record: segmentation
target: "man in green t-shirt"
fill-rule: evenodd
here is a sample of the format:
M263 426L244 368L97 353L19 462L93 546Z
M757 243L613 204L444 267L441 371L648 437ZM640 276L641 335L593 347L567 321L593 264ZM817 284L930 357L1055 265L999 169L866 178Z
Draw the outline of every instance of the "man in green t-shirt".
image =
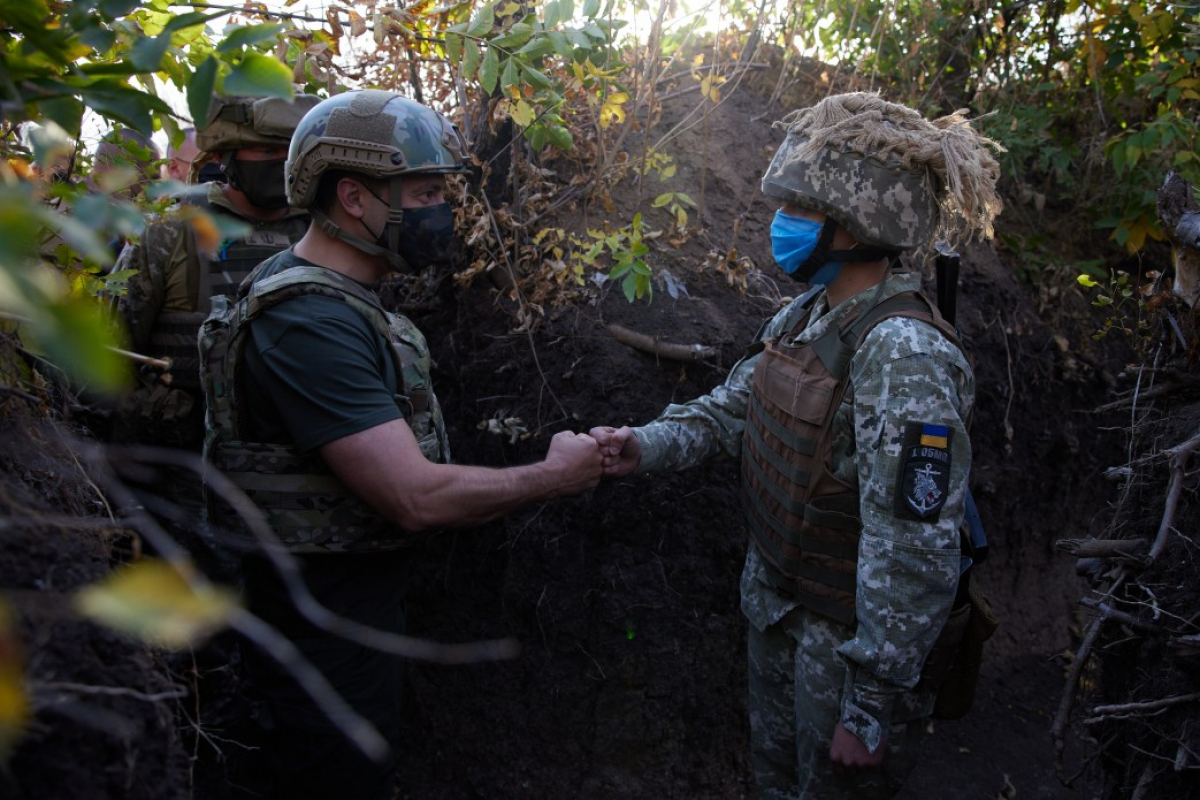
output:
M292 140L287 163L288 201L311 212L313 222L300 242L257 267L243 296L227 311L218 305L201 332L201 357L209 425L206 458L263 510L274 533L298 560L307 586L319 602L342 617L395 633L404 631L403 596L409 546L420 532L482 523L528 503L579 492L598 484L602 466L595 439L565 431L555 435L543 462L497 470L452 464L431 375L426 339L408 319L384 311L368 287L393 270L417 271L446 257L454 236L452 212L444 197L446 174L465 172L464 147L457 131L441 114L390 91L350 91L323 101L305 115ZM285 798L392 798L395 787L401 677L401 660L319 630L302 617L270 563L252 552L243 559L244 588L250 609L283 632L355 710L373 723L392 747L393 755L380 765L361 755L283 670L248 647L247 662L252 678L265 695L269 723L256 755L264 796ZM237 526L232 510L209 503L217 525Z

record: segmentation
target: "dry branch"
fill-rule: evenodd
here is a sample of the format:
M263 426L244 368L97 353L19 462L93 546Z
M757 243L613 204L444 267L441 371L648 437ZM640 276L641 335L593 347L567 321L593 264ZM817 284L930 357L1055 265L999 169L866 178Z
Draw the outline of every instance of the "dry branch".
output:
M1073 539L1061 540L1055 544L1055 548L1081 558L1102 558L1113 557L1132 558L1137 556L1136 551L1147 543L1145 539L1090 539L1078 540Z
M626 345L662 358L680 361L700 361L713 359L716 355L716 348L699 344L682 344L663 341L657 337L634 331L614 323L610 323L606 327L610 334L618 341Z
M1115 716L1121 716L1143 712L1156 712L1168 707L1185 703L1200 701L1200 692L1186 695L1164 698L1156 700L1139 702L1096 706L1093 711L1097 716L1084 720L1085 724L1092 724L1100 722Z

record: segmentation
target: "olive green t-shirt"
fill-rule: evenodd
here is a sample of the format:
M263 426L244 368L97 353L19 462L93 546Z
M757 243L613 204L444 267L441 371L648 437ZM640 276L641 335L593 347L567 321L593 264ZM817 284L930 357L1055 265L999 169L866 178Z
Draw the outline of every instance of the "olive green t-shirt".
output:
M252 321L238 378L246 415L243 419L243 435L250 440L293 444L301 452L309 452L329 442L404 417L394 398L402 392L389 342L357 311L345 302L322 295L304 295L275 304ZM267 260L260 269L259 280L295 266L314 266L288 249Z

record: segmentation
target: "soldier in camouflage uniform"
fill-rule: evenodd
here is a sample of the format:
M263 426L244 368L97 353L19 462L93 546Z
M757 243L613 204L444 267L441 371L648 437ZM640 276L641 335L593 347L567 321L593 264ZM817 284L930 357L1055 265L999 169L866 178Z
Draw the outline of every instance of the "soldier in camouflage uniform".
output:
M118 306L136 352L172 360L168 377L150 374L121 402L114 439L190 449L199 452L203 437L203 410L195 348L198 331L210 308L211 295L232 295L257 263L297 242L309 226L306 212L288 207L284 190L283 168L291 135L303 114L319 100L302 94L293 101L231 97L214 99L208 120L195 137L202 157L219 158L229 182L197 185L181 198L182 204L248 225L249 232L234 240L220 241L212 252L207 251L192 224L179 220L150 226L138 245L125 247L114 270L136 269Z
M999 171L988 142L971 129L962 112L932 121L868 92L834 96L782 120L788 134L762 179L763 193L781 203L771 228L774 257L787 274L812 287L766 323L747 355L710 395L666 409L658 419L640 428L592 429L605 455L605 476L682 469L719 456L741 459L743 501L751 540L741 580L741 608L749 621L748 666L752 759L759 795L764 798L887 798L895 793L913 765L923 720L932 710L935 688L921 678L926 659L954 605L960 570L959 527L963 519L971 452L967 424L974 398L973 373L952 329L920 293L921 276L900 266L899 254L943 235L991 231L990 222L1001 206L994 188Z
M587 434L558 433L542 462L501 470L451 464L441 412L430 379L430 353L421 332L406 318L385 312L368 287L393 270L418 271L444 260L454 239L453 212L444 198L446 174L465 172L465 149L457 131L441 114L391 91L350 91L321 102L304 117L293 138L287 162L287 192L293 207L309 209L314 220L300 243L261 264L235 303L218 302L200 334L200 349L209 419L206 459L255 500L281 542L295 555L311 593L336 614L379 629L403 633L405 575L411 546L421 531L481 523L526 503L584 490L599 482L602 465L597 445ZM324 716L286 672L264 657L247 654L251 675L266 696L266 729L257 755L265 796L283 798L392 798L395 790L395 753L380 765L365 758ZM400 659L319 631L302 618L271 564L252 550L243 560L244 590L250 609L285 633L352 707L373 723L394 749L399 737L401 678ZM214 519L236 526L230 511L211 501Z

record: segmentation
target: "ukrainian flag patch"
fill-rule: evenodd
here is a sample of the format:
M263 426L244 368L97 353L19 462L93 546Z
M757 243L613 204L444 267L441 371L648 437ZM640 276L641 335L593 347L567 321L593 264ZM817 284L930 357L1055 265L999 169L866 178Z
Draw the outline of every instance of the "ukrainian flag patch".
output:
M911 422L906 425L902 462L895 489L895 512L897 516L924 521L930 521L937 518L948 496L951 467L950 443L954 432L949 426L929 423Z
M937 425L925 423L922 423L919 443L924 446L946 449L948 445L948 441L950 430L948 426Z

